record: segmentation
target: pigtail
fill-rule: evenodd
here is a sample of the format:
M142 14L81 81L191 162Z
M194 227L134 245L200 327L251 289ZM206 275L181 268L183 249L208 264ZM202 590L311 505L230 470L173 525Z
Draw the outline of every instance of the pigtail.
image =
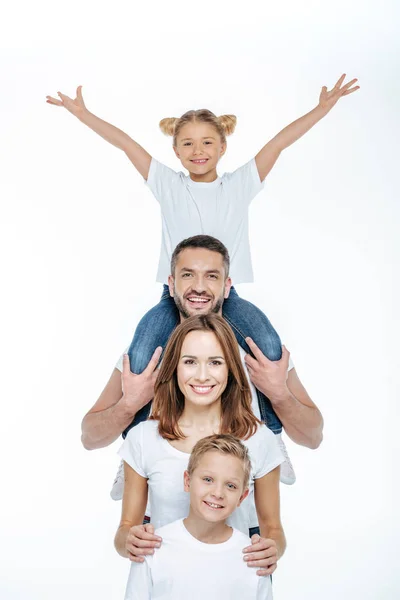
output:
M219 124L223 130L226 136L232 135L236 127L237 119L235 115L223 115L216 118Z
M165 135L170 136L174 136L175 130L176 125L179 119L175 118L165 118L160 121L159 126L161 130Z

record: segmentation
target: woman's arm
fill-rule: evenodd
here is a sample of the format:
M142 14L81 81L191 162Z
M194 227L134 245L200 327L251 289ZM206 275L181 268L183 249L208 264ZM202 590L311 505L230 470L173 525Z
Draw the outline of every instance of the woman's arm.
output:
M76 94L75 100L59 92L58 93L59 99L47 95L46 102L53 105L65 107L69 112L75 116L82 122L111 144L124 151L129 159L144 179L147 179L151 161L151 155L124 132L116 127L99 118L87 110L82 95L82 86L78 86Z
M261 478L255 480L254 485L255 504L258 516L261 538L253 540L254 536L252 538L252 545L244 549L248 566L258 568L257 575L271 575L275 570L277 565L277 561L284 553L286 546L286 541L280 518L280 506L279 487L280 467L277 467Z
M337 82L332 90L328 92L327 87L323 86L320 96L318 105L312 110L283 129L261 149L255 158L258 171L261 181L263 181L273 167L281 152L301 137L307 132L330 111L341 97L350 94L359 89L359 86L352 87L358 79L354 79L342 87L346 75L344 73Z
M131 558L130 551L130 531L133 526L143 522L147 502L148 490L147 479L141 476L135 471L125 462L124 465L124 474L125 478L122 505L122 510L120 524L116 533L114 542L117 552L124 557Z

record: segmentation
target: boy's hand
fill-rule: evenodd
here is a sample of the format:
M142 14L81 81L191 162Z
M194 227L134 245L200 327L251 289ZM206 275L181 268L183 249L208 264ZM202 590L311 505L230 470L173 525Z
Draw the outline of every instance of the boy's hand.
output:
M250 354L246 354L244 361L248 370L251 381L255 386L259 390L269 398L273 404L287 395L287 387L288 367L290 354L286 347L282 345L282 355L280 360L274 361L269 360L262 352L251 338L247 336L246 341L255 358L253 358Z
M251 538L252 545L245 548L242 552L245 554L244 559L249 567L257 567L256 575L263 576L270 575L277 569L278 551L275 540L265 538L261 538L258 534L254 534Z
M319 106L327 111L331 110L333 107L341 97L352 93L358 90L360 86L351 87L357 82L357 78L353 79L348 83L343 86L342 85L347 74L343 74L336 83L332 90L328 91L326 86L322 87L322 89L319 100Z
M60 106L64 107L75 116L79 118L83 113L87 110L83 100L82 91L82 86L78 86L76 93L76 97L77 98L73 99L65 95L60 92L57 92L59 99L50 96L46 96L46 102L53 105Z
M154 548L159 548L162 541L161 537L154 535L154 526L150 524L138 525L130 528L126 541L126 551L127 549L129 559L133 562L140 563L144 562L143 556L154 554Z

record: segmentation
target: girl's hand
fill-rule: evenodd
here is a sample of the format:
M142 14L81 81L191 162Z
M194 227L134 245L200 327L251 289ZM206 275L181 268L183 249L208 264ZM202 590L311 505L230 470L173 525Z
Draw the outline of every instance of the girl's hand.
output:
M324 109L328 111L332 109L333 107L341 97L352 93L358 90L360 86L351 87L357 82L357 79L353 79L348 83L342 86L343 83L346 76L344 73L339 79L332 90L328 91L326 86L322 87L322 88L319 100L319 106Z
M143 556L154 554L154 548L159 548L162 541L161 537L154 535L154 526L150 524L140 525L131 527L126 540L126 551L127 549L129 559L133 562L140 563L144 562Z
M87 110L83 100L82 91L82 86L78 86L76 93L76 97L77 98L73 99L65 95L60 92L57 92L59 99L50 96L46 96L46 102L53 105L65 107L68 111L78 118Z

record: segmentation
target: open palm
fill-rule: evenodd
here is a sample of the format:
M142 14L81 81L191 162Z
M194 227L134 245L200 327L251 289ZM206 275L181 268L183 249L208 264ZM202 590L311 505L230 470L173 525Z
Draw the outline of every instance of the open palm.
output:
M328 91L326 86L322 87L322 88L319 100L319 105L324 108L330 110L337 102L340 98L344 96L352 93L358 90L360 86L354 86L358 79L353 79L349 82L347 84L343 85L346 76L347 75L343 74L336 83L332 90Z
M58 99L50 96L46 96L46 102L53 105L58 106L62 106L64 107L75 116L79 116L86 108L84 102L82 94L82 86L78 86L75 99L70 98L70 97L59 92L56 93L59 97Z

